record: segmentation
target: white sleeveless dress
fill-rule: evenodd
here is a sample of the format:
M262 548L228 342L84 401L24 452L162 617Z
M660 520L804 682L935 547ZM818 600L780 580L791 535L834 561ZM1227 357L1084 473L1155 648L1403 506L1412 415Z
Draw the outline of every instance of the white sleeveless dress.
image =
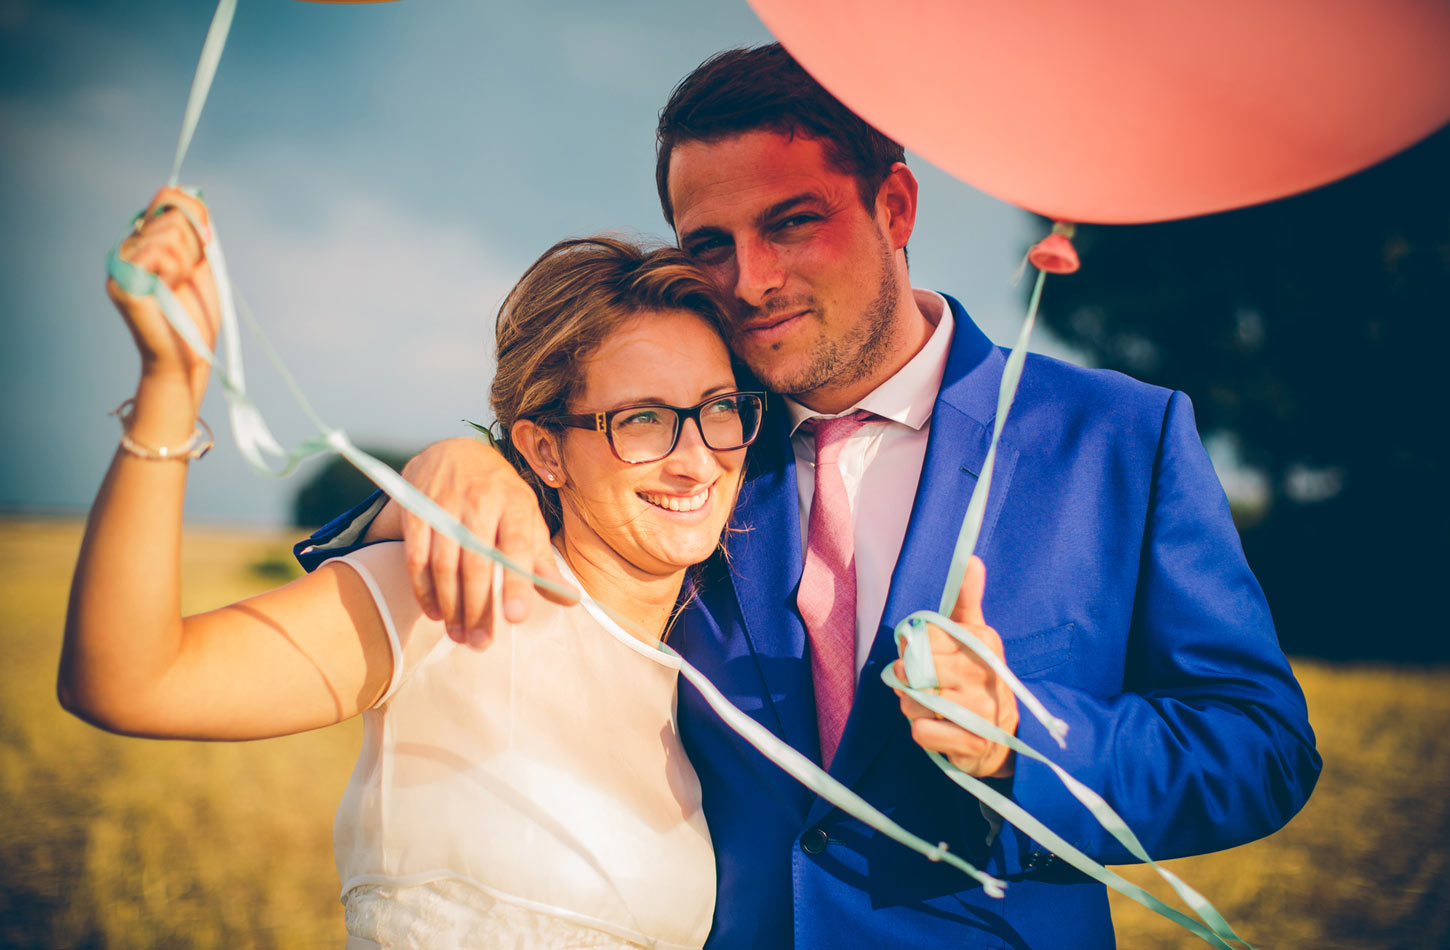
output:
M700 785L679 741L675 720L678 662L631 637L587 597L571 609L536 600L526 624L498 625L494 641L481 652L456 644L418 608L403 561L401 543L370 546L338 559L359 573L373 594L393 645L394 673L384 697L364 714L363 748L335 820L334 846L348 930L348 950L378 948L700 948L708 932L715 898L714 855L701 809ZM561 557L560 569L578 586Z

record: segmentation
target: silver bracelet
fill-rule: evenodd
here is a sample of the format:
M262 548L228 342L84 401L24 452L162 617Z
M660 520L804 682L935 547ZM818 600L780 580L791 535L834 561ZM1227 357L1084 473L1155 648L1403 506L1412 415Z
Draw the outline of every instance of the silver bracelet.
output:
M165 446L155 447L147 446L133 439L128 431L134 408L134 399L128 398L108 414L118 418L122 426L120 445L121 449L132 456L150 461L189 460L202 458L214 445L213 432L207 423L198 416L192 437L180 446Z

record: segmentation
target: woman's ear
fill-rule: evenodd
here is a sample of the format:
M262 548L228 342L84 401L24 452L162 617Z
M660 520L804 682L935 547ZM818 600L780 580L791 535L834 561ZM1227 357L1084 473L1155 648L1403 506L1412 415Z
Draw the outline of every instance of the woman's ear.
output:
M544 484L553 488L562 488L566 481L563 468L561 447L559 443L559 434L528 419L520 419L515 421L509 432L510 442Z

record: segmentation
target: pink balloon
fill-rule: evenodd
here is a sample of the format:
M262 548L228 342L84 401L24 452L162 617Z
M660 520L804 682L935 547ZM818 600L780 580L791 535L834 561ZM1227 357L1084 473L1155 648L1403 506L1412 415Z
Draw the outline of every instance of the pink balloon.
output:
M1308 189L1357 171L1403 149L1450 121L1450 3L1445 0L749 0L759 16L801 64L850 108L927 160L989 194L1054 219L1118 224L1166 220L1257 203Z

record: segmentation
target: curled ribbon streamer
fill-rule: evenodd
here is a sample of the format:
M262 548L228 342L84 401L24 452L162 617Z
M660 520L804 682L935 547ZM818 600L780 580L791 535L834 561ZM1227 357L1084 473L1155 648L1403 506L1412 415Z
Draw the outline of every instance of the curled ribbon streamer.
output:
M1139 860L1151 866L1208 925L1208 929L1086 855L992 787L961 770L939 753L927 752L934 762L953 780L1007 820L1076 869L1188 929L1215 946L1232 950L1225 941L1232 940L1249 947L1205 897L1152 859L1126 823L1102 797L1024 741L973 712L926 690L931 687L900 682L890 665L881 672L883 682L960 727L1046 765L1098 821L1101 826ZM995 670L999 660L968 631L941 615L921 610L902 622L896 630L899 644L904 642L903 663L911 653L930 661L930 644L923 624L932 623L989 662ZM1003 678L1033 714L1065 749L1065 724L1049 714L1028 688L1013 676Z
M196 353L214 367L227 399L234 440L247 462L264 475L283 478L307 458L330 452L341 455L404 507L453 540L552 591L570 593L501 554L386 465L355 446L343 431L323 424L244 303L234 293L214 223L202 245L217 284L226 365L222 368L172 291L154 275L119 258L119 242L108 256L108 273L128 294L154 297L168 322ZM1012 801L935 753L927 754L951 778L986 805L1079 870L1174 921L1215 946L1231 950L1226 939L1250 946L1236 935L1211 904L1167 870L1154 863L1126 825L1102 798L1030 746L971 712L922 689L936 684L924 623L936 624L989 663L1060 745L1064 745L1067 725L1049 713L1024 685L974 637L942 615L950 610L981 529L999 440L1021 375L1045 277L1040 271L1024 323L1003 372L993 433L987 456L972 495L949 570L940 613L921 611L903 620L896 628L897 643L908 673L909 684L900 683L888 666L882 680L958 725L1047 765L1108 831L1136 857L1154 867L1207 924L1208 929L1078 851ZM934 861L950 863L979 883L990 896L1003 897L1005 884L949 851L945 843L933 845L906 830L728 701L708 679L663 642L658 649L680 661L682 674L730 728L813 792L869 826ZM289 451L282 447L247 394L237 319L238 309L318 433ZM207 35L189 95L169 183L175 186L217 68L236 8L236 0L220 0ZM187 214L200 236L208 233ZM279 461L275 469L266 457Z

